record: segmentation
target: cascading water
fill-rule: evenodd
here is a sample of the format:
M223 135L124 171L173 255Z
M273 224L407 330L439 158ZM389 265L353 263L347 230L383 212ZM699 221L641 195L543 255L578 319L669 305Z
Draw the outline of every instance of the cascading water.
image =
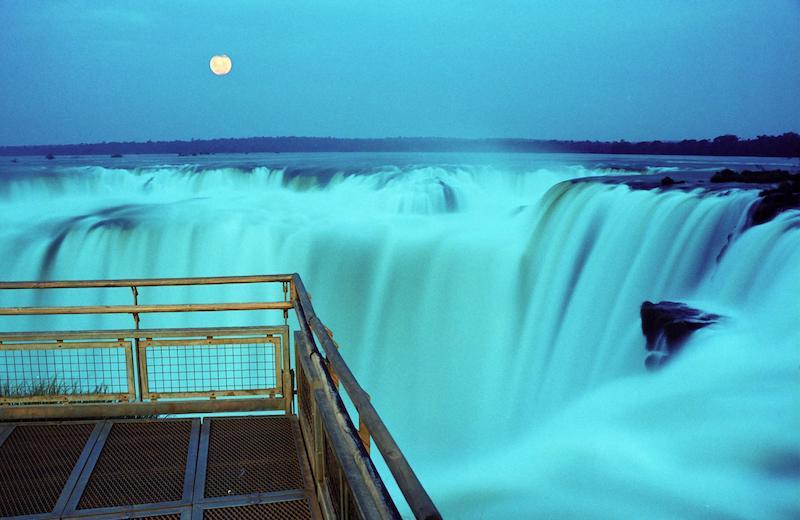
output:
M790 211L765 224L748 229L746 216L758 193L753 191L634 190L624 185L570 179L608 174L609 170L581 159L582 166L561 166L528 156L488 158L477 164L454 165L441 157L340 155L268 157L250 164L214 158L192 166L155 166L157 159L142 159L126 168L88 166L86 157L61 166L34 162L0 172L0 270L8 280L221 275L300 271L323 319L335 332L345 356L445 516L456 518L551 517L599 518L788 517L800 514L800 328L800 214ZM695 333L679 355L659 372L647 372L638 310L643 301L677 300L723 316L721 322ZM258 300L260 287L142 291L142 301ZM0 321L3 330L113 326L113 317L18 319ZM74 304L74 293L3 294L0 305ZM130 294L97 291L91 303L127 303ZM654 172L687 167L655 158L640 158ZM215 315L215 325L240 324L245 317L230 313ZM149 315L144 326L177 325ZM183 317L185 325L199 325L205 317ZM716 168L715 163L700 163L694 169Z

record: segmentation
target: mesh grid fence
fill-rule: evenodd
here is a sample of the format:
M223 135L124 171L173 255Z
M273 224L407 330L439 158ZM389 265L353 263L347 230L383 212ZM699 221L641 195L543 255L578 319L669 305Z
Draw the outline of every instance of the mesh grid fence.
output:
M128 367L125 347L83 348L58 348L55 344L52 349L8 350L0 350L0 397L7 398L58 395L103 394L115 394L128 393Z
M298 384L298 399L299 405L298 407L300 412L309 426L313 428L310 390L309 382L302 367L298 364L296 371Z
M324 437L325 477L332 505L337 517L342 517L341 493L342 489L342 479L340 466L326 437Z
M233 340L229 343L219 343L207 345L180 345L146 346L148 390L154 393L169 393L255 390L276 388L278 380L275 359L275 347L271 342L249 343L240 343Z

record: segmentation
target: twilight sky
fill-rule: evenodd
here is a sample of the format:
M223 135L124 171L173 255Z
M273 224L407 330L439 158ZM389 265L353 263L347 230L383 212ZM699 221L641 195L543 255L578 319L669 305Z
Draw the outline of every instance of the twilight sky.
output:
M497 137L627 140L704 138L732 132L743 137L800 130L800 0L471 0L416 0L108 1L3 0L0 4L0 145L287 135L358 137L412 136ZM215 78L207 64L215 53L227 53L233 60L232 74Z

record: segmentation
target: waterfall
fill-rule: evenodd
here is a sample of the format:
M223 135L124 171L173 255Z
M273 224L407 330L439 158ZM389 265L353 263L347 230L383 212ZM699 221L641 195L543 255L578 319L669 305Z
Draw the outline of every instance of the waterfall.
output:
M182 166L144 164L129 168L90 166L43 167L12 175L0 173L0 271L7 280L192 276L299 272L313 296L316 310L335 334L344 355L445 516L456 518L555 517L594 518L787 517L800 514L800 328L800 212L788 212L765 224L748 229L746 215L758 197L755 191L641 190L591 180L609 170L580 166L516 168L435 163L372 165L341 169L329 165L324 165ZM659 372L647 372L638 308L643 301L678 300L724 317L720 322L695 333L678 356ZM142 289L141 302L261 300L263 288L251 287ZM1 305L97 303L129 303L130 292L101 291L1 294ZM3 318L1 329L128 327L126 317ZM144 327L251 324L254 318L235 313L177 317L143 316Z

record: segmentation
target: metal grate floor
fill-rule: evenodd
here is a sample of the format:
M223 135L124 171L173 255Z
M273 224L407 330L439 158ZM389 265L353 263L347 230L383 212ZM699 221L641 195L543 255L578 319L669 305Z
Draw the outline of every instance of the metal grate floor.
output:
M90 423L75 423L62 425L34 425L14 428L10 431L6 431L7 437L0 445L0 516L7 517L22 515L44 514L53 511L81 454L92 435L95 425Z
M321 517L301 442L296 416L256 416L176 420L158 419L30 424L0 424L0 518L32 514L39 518L136 518L165 519L242 518L317 519Z
M292 422L273 417L229 419L221 420L212 418L209 438L205 492L205 497L217 497L302 489L304 485L297 444L293 441L298 434L294 430ZM254 436L252 432L261 432L260 436Z
M306 501L302 500L289 501L263 504L247 505L236 507L228 507L209 509L204 510L203 520L225 520L230 518L249 519L257 520L262 519L273 519L277 520L286 519L305 519L312 520L311 512Z
M179 502L183 497L185 476L192 430L192 421L157 420L113 423L104 445L81 496L77 509L82 510L166 502Z

